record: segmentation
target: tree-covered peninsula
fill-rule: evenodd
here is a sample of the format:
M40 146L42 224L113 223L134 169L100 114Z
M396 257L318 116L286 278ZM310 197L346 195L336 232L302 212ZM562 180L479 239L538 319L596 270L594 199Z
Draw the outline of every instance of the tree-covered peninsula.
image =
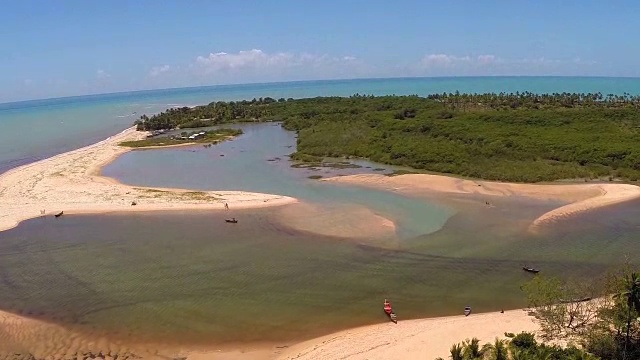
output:
M425 97L413 96L380 96L322 97L303 99L281 99L265 98L234 102L213 102L207 105L172 109L150 117L143 115L136 123L139 130L151 130L208 126L232 122L282 121L285 128L299 132L296 159L350 156L366 158L383 163L408 166L417 169L492 180L535 182L568 179L604 178L637 181L640 177L640 97L625 94L620 96L596 94L535 94L526 93L436 94Z

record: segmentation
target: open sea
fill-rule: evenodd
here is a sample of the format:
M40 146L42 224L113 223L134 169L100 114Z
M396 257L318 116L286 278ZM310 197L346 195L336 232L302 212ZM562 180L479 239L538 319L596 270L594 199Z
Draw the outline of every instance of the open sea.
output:
M199 146L128 152L103 169L103 174L135 186L180 187L198 190L243 190L289 195L320 208L329 208L335 216L307 219L309 224L322 227L342 226L351 220L348 207L356 204L397 223L394 239L358 240L322 235L292 225L290 216L281 209L231 210L242 222L232 225L224 223L225 212L208 211L65 216L57 220L49 217L29 220L14 229L0 233L0 309L53 322L93 334L131 341L200 344L219 344L243 342L291 342L354 326L386 321L380 309L382 298L391 297L401 319L457 314L468 304L477 312L517 308L526 305L520 286L532 276L520 270L524 264L539 267L547 274L588 280L640 255L640 203L635 201L576 216L533 236L525 230L534 218L563 203L519 198L500 199L464 196L409 198L394 193L309 180L308 175L333 176L364 172L390 172L391 167L359 160L357 169L293 169L285 156L295 150L295 135L274 124L240 125L246 133L234 140L209 148ZM0 104L0 171L99 141L130 126L142 113L153 114L172 106L190 106L221 100L363 94L427 94L446 92L591 92L640 94L640 79L539 77L480 77L464 78L371 79L218 86L112 94Z
M355 94L387 95L391 94L404 95L415 94L423 96L430 94L456 91L472 93L529 91L536 93L571 92L600 92L604 94L640 94L640 78L553 77L444 77L440 78L407 78L310 81L200 87L145 91L36 100L0 104L0 173L20 165L94 143L130 126L142 114L156 113L173 106L188 106L206 104L211 102L249 99L269 96L275 98L299 98L321 96L349 96Z

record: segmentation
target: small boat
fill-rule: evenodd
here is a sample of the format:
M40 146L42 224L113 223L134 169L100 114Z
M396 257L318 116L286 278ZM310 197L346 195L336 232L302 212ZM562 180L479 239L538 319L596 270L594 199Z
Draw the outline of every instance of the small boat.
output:
M397 315L393 312L392 311L389 315L390 320L394 322L396 325L397 323Z
M233 218L231 219L225 219L225 222L230 223L237 223L238 221L237 219Z
M466 306L464 309L464 314L465 316L469 316L471 312L471 308L470 306Z
M560 299L559 302L565 304L572 303L576 303L589 301L593 298L589 297L584 297L582 298L572 299L568 300Z
M390 302L388 302L385 298L385 301L383 305L383 310L390 320L396 324L397 324L397 316L393 310L392 309Z
M60 212L54 215L56 218L57 218L63 215L63 211Z
M522 269L527 272L534 273L538 273L539 271L539 270L529 267L524 266Z

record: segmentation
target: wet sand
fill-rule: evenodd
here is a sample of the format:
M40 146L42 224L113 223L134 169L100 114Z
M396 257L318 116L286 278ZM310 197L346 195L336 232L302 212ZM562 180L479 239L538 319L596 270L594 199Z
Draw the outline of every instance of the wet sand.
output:
M546 225L560 220L565 217L592 210L640 198L640 187L628 184L520 184L461 179L439 175L423 174L409 174L394 176L388 176L376 174L365 174L329 178L322 181L365 186L382 190L398 192L407 195L432 194L461 194L494 196L498 197L521 196L542 200L558 200L568 203L541 215L530 224L529 230L535 232Z
M98 175L100 168L130 149L119 146L119 142L143 138L145 134L130 129L96 144L14 169L0 176L0 205L4 211L0 215L0 231L14 227L22 220L41 216L63 211L67 214L133 211L208 209L224 209L224 202L233 208L252 208L297 203L296 199L284 196L235 191L217 191L199 192L182 189L157 189L128 186ZM401 359L446 357L450 345L476 335L485 343L506 332L533 331L537 325L522 311L508 311L503 314L495 313L402 321L397 325L386 323L344 331L298 344L290 348L268 346L241 350L201 349L188 355L188 359L331 359L336 358L365 359ZM523 196L532 198L561 200L568 204L541 215L529 227L532 231L567 216L640 197L640 187L623 184L572 184L534 185L465 180L437 175L413 174L389 177L381 175L355 175L326 179L322 181L360 185L409 195L428 194L476 194L490 196ZM105 357L124 353L150 358L157 356L156 350L133 349L121 344L112 344L106 339L88 334L79 334L61 326L7 313L0 313L0 350L11 352L27 351L35 356L53 355L61 357L78 352L102 352ZM341 228L315 228L304 218L308 216L329 216L325 210L306 204L297 204L302 208L282 207L281 211L290 219L292 227L331 236L350 236ZM391 236L395 229L394 223L364 208L354 208L355 217L369 218L351 234L365 238L376 235Z
M128 186L98 175L101 168L122 154L133 149L119 146L122 141L138 140L146 136L146 132L137 132L133 127L100 142L89 146L16 168L7 172L0 176L0 208L4 209L0 215L0 231L14 227L24 220L41 216L51 216L63 210L65 214L84 213L103 213L107 212L205 209L223 209L226 202L230 208L256 208L296 203L296 199L285 196L239 191L208 191L204 192L181 189L151 188Z

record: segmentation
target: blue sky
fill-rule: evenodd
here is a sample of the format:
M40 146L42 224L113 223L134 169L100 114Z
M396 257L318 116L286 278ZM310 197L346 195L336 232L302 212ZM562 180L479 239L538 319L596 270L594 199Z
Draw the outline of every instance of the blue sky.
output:
M137 1L38 1L6 1L0 14L0 102L49 97L171 87L296 80L373 77L499 75L640 76L640 19L640 2L632 1L408 1L291 0Z

